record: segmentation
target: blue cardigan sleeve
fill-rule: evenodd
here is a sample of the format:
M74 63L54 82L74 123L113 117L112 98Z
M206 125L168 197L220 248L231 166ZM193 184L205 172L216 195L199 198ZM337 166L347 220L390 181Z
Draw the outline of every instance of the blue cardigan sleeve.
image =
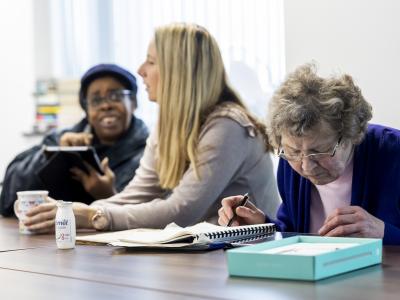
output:
M400 187L399 183L400 177L400 131L396 129L383 126L370 124L368 130L367 134L362 144L355 150L355 163L353 177L354 199L352 199L352 205L358 205L364 208L371 214L383 221L385 224L383 243L387 245L400 245Z
M400 245L400 228L397 227L389 223L385 222L385 226L383 242L386 245Z
M276 219L266 216L266 223L270 222L275 223L278 231L285 232L295 232L295 227L293 223L293 219L290 215L291 207L290 203L291 199L287 194L291 187L289 182L285 182L285 170L283 162L280 160L277 173L277 180L279 193L281 197L282 202L277 212Z
M270 219L267 215L266 218L266 223L271 223L271 222L275 224L277 228L277 231L284 232L293 232L295 231L292 224L290 219L288 216L286 206L283 202L278 209L276 219Z

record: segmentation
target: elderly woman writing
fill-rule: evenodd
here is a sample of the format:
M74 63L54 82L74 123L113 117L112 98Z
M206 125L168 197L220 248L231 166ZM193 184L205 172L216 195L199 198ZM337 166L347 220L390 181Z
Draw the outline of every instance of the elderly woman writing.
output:
M278 187L283 201L278 211L276 221L272 220L250 202L244 207L236 208L237 217L233 225L253 224L272 221L276 223L280 231L308 232L328 236L352 236L376 238L383 238L384 244L400 244L400 189L399 185L400 173L400 130L367 123L372 118L371 107L366 101L350 76L346 75L338 78L322 78L317 76L312 65L303 65L291 74L275 93L270 105L268 130L271 143L278 152L280 159L278 170ZM233 215L233 208L240 202L241 196L224 198L219 213L219 223L225 225Z

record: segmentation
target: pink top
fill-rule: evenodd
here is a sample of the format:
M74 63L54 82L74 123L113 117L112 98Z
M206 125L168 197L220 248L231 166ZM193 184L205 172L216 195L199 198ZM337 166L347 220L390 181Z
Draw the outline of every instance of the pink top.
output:
M311 192L310 219L309 233L318 233L318 231L322 226L327 216L337 208L349 206L351 202L352 181L353 171L353 159L351 159L343 174L336 180L328 184L322 185L313 185Z

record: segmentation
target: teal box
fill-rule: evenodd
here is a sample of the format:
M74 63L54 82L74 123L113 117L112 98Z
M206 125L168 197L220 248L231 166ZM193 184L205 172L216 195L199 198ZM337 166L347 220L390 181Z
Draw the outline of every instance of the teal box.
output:
M382 259L382 239L307 236L296 236L262 243L230 250L227 251L227 256L229 275L234 276L258 277L283 279L306 280L313 281L373 265L381 263Z

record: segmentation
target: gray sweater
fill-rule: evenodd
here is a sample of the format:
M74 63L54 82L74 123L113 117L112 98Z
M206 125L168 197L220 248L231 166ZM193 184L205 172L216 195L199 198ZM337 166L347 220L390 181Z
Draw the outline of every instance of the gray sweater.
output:
M280 201L277 191L271 158L266 152L261 136L245 114L233 104L225 104L217 107L208 117L200 132L198 156L200 180L198 180L192 166L187 169L178 185L172 190L161 189L156 168L157 156L157 135L154 131L148 139L146 147L135 176L124 190L110 198L93 202L91 206L101 206L110 222L106 230L121 230L135 228L164 228L167 224L174 222L181 226L189 226L201 221L216 223L220 202L224 197L241 194L248 192L251 200L259 208L268 215L275 215Z

